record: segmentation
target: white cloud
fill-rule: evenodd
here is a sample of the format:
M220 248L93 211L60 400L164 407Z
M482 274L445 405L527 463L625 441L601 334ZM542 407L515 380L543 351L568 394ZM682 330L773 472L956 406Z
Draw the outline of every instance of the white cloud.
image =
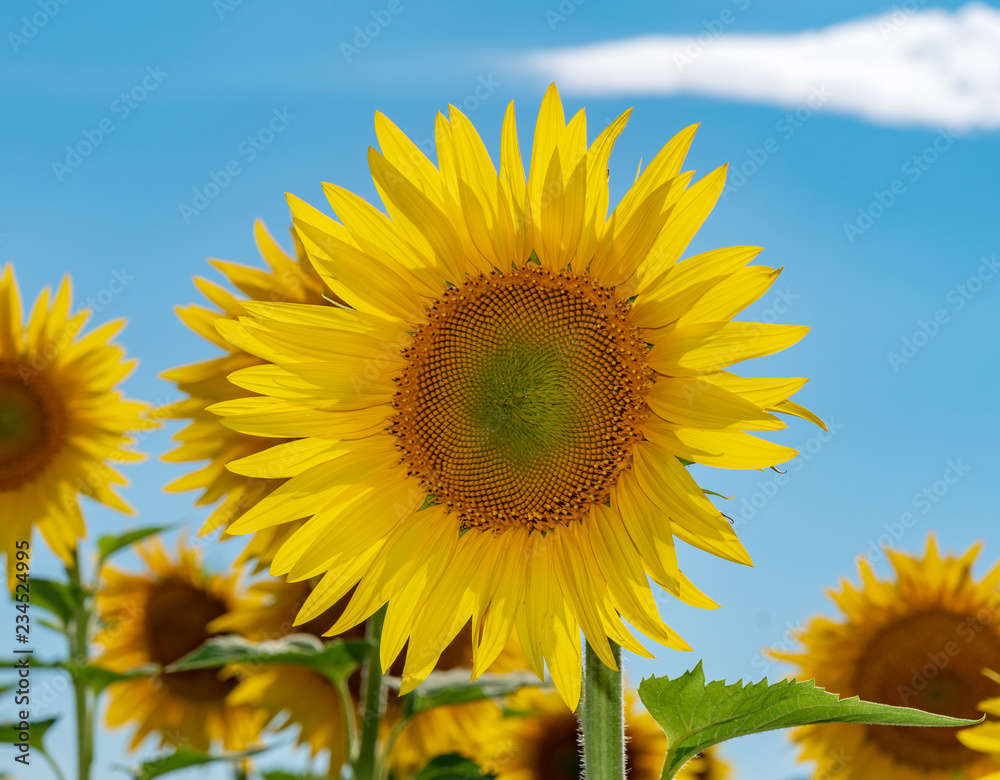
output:
M886 15L846 22L821 29L787 34L740 35L729 31L739 12L708 20L700 34L689 36L651 36L533 53L526 62L529 69L555 80L563 90L591 94L691 94L792 107L804 103L811 90L822 89L829 95L823 107L880 124L946 126L958 129L1000 128L1000 11L975 2L952 13L938 9L916 10L922 0L909 0Z

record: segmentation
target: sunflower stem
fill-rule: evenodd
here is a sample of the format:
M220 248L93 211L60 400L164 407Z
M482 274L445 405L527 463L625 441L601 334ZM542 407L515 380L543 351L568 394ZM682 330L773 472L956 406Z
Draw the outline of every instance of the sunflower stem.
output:
M380 641L386 609L384 606L368 620L366 627L366 638L371 642L372 648L362 670L362 690L363 702L361 732L357 758L354 763L354 780L376 780L376 757L380 723L385 706L386 694L380 660Z
M77 738L78 780L89 780L93 755L93 734L94 704L92 692L79 670L90 663L88 658L91 617L89 597L82 585L79 555L78 551L74 550L72 565L67 567L68 577L74 593L74 611L71 623L67 628L75 703Z
M342 707L344 720L346 725L345 744L346 750L345 755L348 763L358 743L357 721L354 700L350 692L347 680L342 678L337 684ZM339 775L340 771L331 757L329 776Z
M586 649L583 688L579 719L583 734L585 777L591 780L625 780L624 722L624 707L621 665L621 648L612 641L610 645L618 670L608 668L593 650L589 642L585 642Z

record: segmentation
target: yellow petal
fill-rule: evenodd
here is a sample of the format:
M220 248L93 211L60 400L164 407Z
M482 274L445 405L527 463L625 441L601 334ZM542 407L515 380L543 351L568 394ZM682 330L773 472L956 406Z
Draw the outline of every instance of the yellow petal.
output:
M718 371L738 362L771 354L782 350L801 340L810 329L805 326L783 325L747 322L725 322L721 323L698 323L679 327L657 342L647 355L647 365L663 375L679 376Z
M710 381L711 375L706 376L666 377L657 379L644 396L652 411L663 420L679 425L698 428L775 430L787 427L782 422L745 397L729 391Z
M648 439L665 448L678 457L705 465L734 469L757 469L770 467L788 461L799 453L795 450L739 431L723 430L701 430L676 426L651 418L644 425L644 432Z

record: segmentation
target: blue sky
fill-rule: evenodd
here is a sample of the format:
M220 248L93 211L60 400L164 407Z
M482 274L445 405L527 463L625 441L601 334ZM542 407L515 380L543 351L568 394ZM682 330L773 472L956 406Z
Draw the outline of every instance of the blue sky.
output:
M289 224L284 191L321 205L321 182L330 180L377 201L367 169L366 147L375 144L372 114L381 110L416 140L432 137L434 114L455 102L470 115L496 159L502 113L515 100L524 149L546 84L578 47L651 35L666 36L667 45L701 45L684 78L646 88L628 81L635 68L607 69L607 84L577 80L562 89L568 114L586 105L592 134L629 105L636 108L611 160L612 201L623 194L636 168L683 126L702 122L687 163L701 175L729 160L732 183L689 252L736 244L763 245L762 263L786 269L773 289L745 317L809 325L813 332L795 348L750 366L747 374L813 377L798 398L832 424L830 437L797 420L776 438L805 452L778 485L774 473L698 471L699 481L722 494L757 567L744 569L688 548L679 552L687 572L723 609L703 613L662 597L662 614L695 648L694 655L662 651L655 661L628 659L629 675L676 674L703 657L710 678L781 676L788 668L762 660L760 648L780 642L811 613L832 611L824 593L886 534L901 549L920 551L931 529L951 551L984 540L984 565L1000 558L992 475L997 473L1000 278L987 280L1000 249L996 226L1000 140L989 107L995 84L975 79L983 63L958 61L974 49L952 12L962 4L909 1L897 28L885 28L864 82L839 78L848 69L835 45L825 48L826 65L796 82L777 83L772 62L754 53L737 79L727 58L748 42L799 41L798 34L892 12L893 4L850 0L835 4L719 0L618 4L596 0L496 3L484 8L455 2L277 3L194 0L159 5L16 0L0 9L0 95L6 120L0 124L0 262L13 261L26 299L71 272L79 304L94 300L95 321L128 317L122 341L141 364L126 386L128 395L160 404L178 397L160 371L214 355L211 348L181 326L171 307L198 300L190 277L211 274L206 256L257 264L250 228L258 216L282 239ZM180 523L194 530L207 513L189 495L163 494L160 487L184 471L156 460L169 446L170 427L143 440L150 462L127 469L138 520L86 506L92 537L136 524ZM726 749L745 779L804 777L782 733L731 742ZM914 93L906 35L925 23L935 32L939 66L952 75ZM97 777L115 777L111 765L127 763L122 733L100 737ZM208 563L224 569L236 552L233 544L207 546ZM72 734L66 722L53 735L70 771ZM55 572L52 556L39 551L35 573ZM57 691L49 712L67 712L69 693ZM214 177L226 183L212 199L197 198ZM940 108L971 94L975 100L956 103L953 127ZM981 4L973 10L988 21L996 10ZM192 777L223 777L214 770L188 773ZM28 777L48 777L40 765Z

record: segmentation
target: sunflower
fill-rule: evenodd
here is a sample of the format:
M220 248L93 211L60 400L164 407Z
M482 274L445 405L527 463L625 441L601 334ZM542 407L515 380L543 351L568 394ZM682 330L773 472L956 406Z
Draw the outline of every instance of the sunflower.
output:
M879 580L866 558L859 559L860 589L845 580L831 596L844 615L841 621L814 616L800 634L803 652L771 651L773 657L796 664L798 679L815 679L817 685L845 697L858 695L863 700L910 707L961 718L979 718L977 703L997 693L997 685L981 674L981 668L1000 666L1000 624L995 620L1000 564L977 583L970 573L980 549L975 545L960 557L940 556L934 536L929 537L923 559L888 549L887 554L895 573L895 579ZM818 777L842 780L880 780L889 776L903 780L945 780L980 776L994 765L956 739L957 728L914 729L905 727L822 724L797 728L792 736L801 747L800 760L816 760Z
M471 758L470 733L483 733L502 713L498 703L489 699L432 708L418 713L405 723L393 742L388 763L395 780L401 780L411 777L435 756L458 753ZM473 661L473 647L471 633L471 624L467 624L444 650L437 662L434 670L444 672L459 669L471 669ZM514 635L488 669L490 673L499 674L527 670L528 663ZM391 691L382 733L387 739L399 720L398 697ZM396 677L402 672L403 664L398 660L388 671Z
M227 471L226 464L270 448L280 442L267 433L251 435L223 426L217 416L205 410L212 403L256 395L229 382L226 378L231 371L265 362L220 338L216 328L217 320L234 321L246 312L242 305L246 300L270 302L285 301L323 305L325 287L296 243L298 257L294 258L281 250L259 219L254 226L255 239L261 255L270 267L269 271L220 260L209 261L246 299L204 278L195 278L195 285L218 310L196 305L176 308L178 316L190 329L226 352L225 356L173 369L162 374L163 378L175 382L186 398L158 411L159 416L170 419L188 419L190 423L174 437L181 444L163 458L168 461L182 462L209 460L208 464L170 483L165 489L172 491L201 490L198 505L209 505L223 499L206 521L202 534L225 526L284 481L278 467L260 476L246 476ZM259 559L269 562L268 551L281 543L294 528L266 529L254 537L240 559Z
M116 672L128 672L147 664L170 665L201 645L216 632L208 626L213 620L236 607L240 600L236 594L237 575L207 575L202 568L196 550L180 542L176 560L172 560L161 543L153 542L136 548L148 571L141 574L129 574L108 566L103 569L103 582L96 596L97 611L105 626L94 639L105 649L95 663ZM234 705L225 700L237 684L212 668L179 672L161 672L112 685L106 723L113 728L136 722L137 727L129 748L135 750L148 734L157 732L161 746L187 747L206 752L216 740L229 750L242 750L256 742L265 723L264 713L245 705Z
M986 722L958 732L957 737L962 743L971 749L992 755L996 766L1000 761L1000 723L994 722ZM990 716L1000 716L1000 697L995 696L979 703L979 710ZM984 669L983 673L994 683L1000 684L1000 675L990 669ZM987 776L986 780L1000 780L1000 770ZM994 688L994 694L998 689Z
M484 769L497 775L497 780L576 780L583 776L583 757L577 718L556 693L524 687L506 701L508 716L495 718L475 733L467 733L465 739L470 756ZM654 719L637 705L634 691L626 693L626 773L630 780L657 780L660 776L668 744L666 736ZM710 750L687 763L676 776L681 780L726 780L729 768Z
M131 433L154 426L145 416L149 405L124 399L115 387L131 373L136 361L124 359L124 351L111 341L124 325L124 320L111 321L81 337L91 311L86 309L71 315L71 281L65 276L53 298L48 287L39 296L26 324L22 325L20 296L12 265L6 265L0 275L0 503L4 520L0 525L0 552L12 556L17 541L29 539L36 525L53 552L69 565L79 538L87 534L78 498L82 494L125 513L133 512L113 488L128 483L110 463L143 459L129 447L136 442Z
M676 776L677 780L728 780L733 777L732 765L719 755L719 749L713 746L698 754L684 765Z
M296 743L308 746L312 757L329 750L329 776L338 777L345 761L348 728L344 703L337 687L325 677L307 668L290 665L269 665L252 669L236 668L240 682L228 697L229 703L261 709L267 713L267 719L280 729L296 725L300 728ZM288 583L270 580L256 583L250 587L252 599L211 623L213 629L238 633L256 641L272 640L294 633L309 634L319 638L346 606L349 599L345 596L326 612L301 625L294 625L296 615L311 593L309 582ZM416 715L395 737L390 764L397 778L409 777L432 757L455 751L464 740L471 723L480 723L499 710L492 702L486 701L433 709ZM470 632L467 626L443 652L436 667L440 671L471 667L472 651ZM499 673L525 668L526 663L515 643L509 643L489 671ZM398 700L392 694L381 727L383 742L388 738L399 718ZM360 671L348 679L347 688L352 700L350 704L360 718ZM360 625L347 631L343 638L361 639L365 628ZM398 661L389 671L398 676L403 667Z
M541 104L528 177L523 173L512 104L504 122L499 176L471 122L455 108L437 120L438 168L383 115L375 118L382 153L370 149L369 164L388 216L339 186L324 185L340 223L292 196L293 220L313 267L347 307L245 302L247 316L215 323L230 343L268 362L231 373L230 381L259 395L213 405L226 424L245 433L305 437L231 464L236 472L251 476L275 467L291 478L229 526L240 535L309 518L276 551L270 572L294 580L325 575L302 617L309 620L357 586L350 605L328 633L341 633L389 603L382 643L383 670L409 641L402 691L410 691L433 669L439 653L471 619L475 639L473 677L488 668L515 628L535 673L547 665L568 706L576 708L581 682L580 628L605 665L617 667L609 640L649 658L621 618L669 648L690 649L660 618L646 576L692 606L715 607L678 569L673 537L739 564L751 561L727 520L684 468L684 461L731 468L760 468L787 461L796 451L743 432L785 428L770 410L818 419L788 399L806 379L743 379L724 370L739 361L776 352L800 340L807 327L729 321L768 289L778 271L746 264L761 250L750 246L715 250L677 262L724 187L725 166L689 186L693 174L679 172L695 128L684 130L663 148L608 218L607 157L629 114L625 112L587 148L584 111L567 123L554 85Z
M279 729L298 724L297 745L307 745L313 758L324 750L329 751L329 776L338 777L345 761L348 729L345 707L339 690L330 680L317 672L302 666L275 664L248 668L237 666L233 671L238 683L228 696L229 704L262 710L267 720ZM286 583L270 580L251 584L249 592L253 598L234 610L216 619L212 624L214 630L237 633L254 641L270 641L295 633L310 634L320 638L327 624L318 625L318 619L295 627L293 619L310 593L308 582ZM345 638L363 638L363 626L346 633Z

